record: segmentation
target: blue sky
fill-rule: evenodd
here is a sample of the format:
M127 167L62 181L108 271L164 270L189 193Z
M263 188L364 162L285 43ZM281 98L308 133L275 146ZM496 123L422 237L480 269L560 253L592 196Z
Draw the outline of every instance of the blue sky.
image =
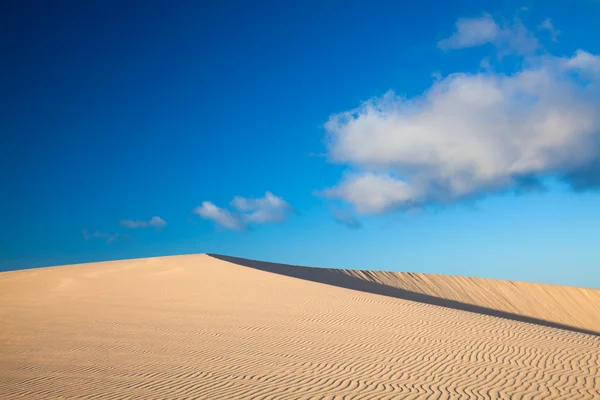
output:
M142 2L18 1L3 4L0 41L5 59L0 68L2 200L0 234L0 270L137 257L210 252L305 265L439 273L544 282L600 288L600 192L600 113L599 2L591 0L559 1L504 1L490 2L470 1L370 2L355 1L301 2Z

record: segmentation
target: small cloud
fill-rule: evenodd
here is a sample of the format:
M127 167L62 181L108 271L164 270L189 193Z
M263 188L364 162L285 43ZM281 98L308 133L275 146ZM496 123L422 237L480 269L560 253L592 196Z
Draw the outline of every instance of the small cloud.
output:
M158 232L167 226L167 222L158 216L153 216L149 221L129 220L122 220L118 223L124 227L133 229L142 228L154 227Z
M554 42L558 42L558 36L559 36L561 32L555 29L555 28L551 20L551 19L548 18L542 22L538 27L539 30L546 30L550 33L552 41Z
M273 195L271 192L267 191L264 197L255 199L237 196L231 201L231 205L236 211L230 211L226 209L218 207L209 201L203 202L201 206L196 207L192 212L203 218L212 221L217 224L226 228L236 230L244 230L250 224L255 224L278 223L283 222L291 212L292 208L283 198Z
M438 42L438 48L445 50L449 50L469 47L478 46L496 41L499 37L501 33L501 29L490 14L484 13L481 17L473 18L462 18L458 19L455 25L456 31L449 37Z
M119 233L110 234L106 233L102 233L98 231L97 230L92 233L89 233L87 229L83 229L82 233L85 240L88 241L95 238L101 239L105 239L107 244L109 244L115 241L120 237Z
M514 18L511 22L507 22L500 24L488 13L484 13L482 16L474 18L462 18L457 20L455 32L449 37L438 42L438 47L443 50L452 50L479 46L490 44L496 47L499 51L499 57L505 54L533 54L539 47L539 42L533 35L523 24L519 18Z
M235 216L228 210L218 207L209 201L204 201L201 205L194 208L192 212L200 216L201 218L213 221L216 224L228 229L237 230L241 230L245 229L245 225L239 217Z
M350 229L358 229L362 228L361 222L348 210L340 209L332 205L331 209L334 219L337 223Z
M283 222L291 211L291 206L284 200L280 197L274 195L270 192L268 190L263 198L253 199L237 196L232 200L231 205L239 211L244 213L243 217L246 222L263 224L264 223Z

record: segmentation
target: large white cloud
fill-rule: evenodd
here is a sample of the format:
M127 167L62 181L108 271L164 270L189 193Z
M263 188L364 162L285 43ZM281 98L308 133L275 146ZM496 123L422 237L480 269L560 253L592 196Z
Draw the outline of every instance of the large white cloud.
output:
M274 195L271 192L267 191L264 197L255 199L235 196L230 205L236 210L232 211L219 207L208 201L203 202L201 206L196 207L193 212L205 219L210 220L219 225L228 229L241 230L245 229L250 224L280 223L284 221L292 210L291 206L282 198Z
M414 98L403 98L391 92L366 102L356 109L331 116L326 124L328 156L331 161L348 165L352 171L337 185L324 191L325 195L342 199L354 205L357 211L364 213L378 213L430 203L447 203L496 191L529 186L548 176L562 178L578 190L599 183L600 129L600 57L579 49L570 57L559 57L541 53L520 58L521 68L510 74L487 72L451 74L437 81L421 95ZM497 42L505 48L512 46L515 52L524 48L521 42L531 34L521 32L521 27L493 28L484 24L496 23L488 15L472 31L466 28L471 22L465 21L457 23L457 32L445 43L446 48L462 47L497 41L497 35L510 38ZM479 32L479 39L466 35L474 35ZM512 33L501 33L510 29Z

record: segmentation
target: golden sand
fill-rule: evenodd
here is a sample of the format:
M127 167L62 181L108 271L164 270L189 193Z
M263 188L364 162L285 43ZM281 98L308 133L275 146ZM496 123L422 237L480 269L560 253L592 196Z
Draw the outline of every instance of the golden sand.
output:
M336 286L246 267L201 254L44 268L0 273L0 399L272 399L511 398L600 399L600 336L497 317ZM480 303L485 306L593 330L598 329L598 291L554 286L427 275L345 272L355 278L463 302ZM555 301L544 306L544 296Z

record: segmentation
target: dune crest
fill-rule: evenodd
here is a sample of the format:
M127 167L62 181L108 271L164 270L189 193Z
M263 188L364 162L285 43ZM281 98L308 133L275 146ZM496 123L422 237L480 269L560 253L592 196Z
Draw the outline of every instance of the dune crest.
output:
M75 265L0 273L0 399L15 399L324 399L515 398L600 399L600 337L591 335L329 285L243 266L201 254Z

